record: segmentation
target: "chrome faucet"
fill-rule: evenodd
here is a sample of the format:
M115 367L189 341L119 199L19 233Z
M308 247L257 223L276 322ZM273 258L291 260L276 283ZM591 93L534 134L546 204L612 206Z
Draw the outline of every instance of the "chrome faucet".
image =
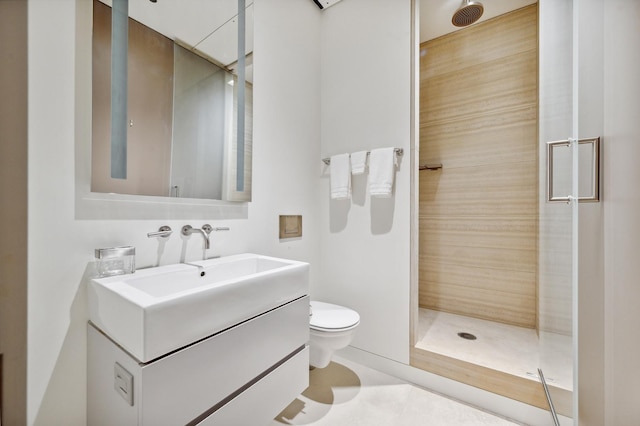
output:
M214 228L208 224L204 224L201 229L194 228L190 225L186 225L182 227L181 233L185 236L189 236L194 233L198 233L203 236L204 240L204 249L206 250L210 248L210 235L212 231L227 231L230 229L227 227L218 227Z
M209 236L213 228L208 224L204 224L201 229L197 228L193 228L191 225L187 225L183 226L181 231L182 235L189 236L194 233L198 233L203 236L204 240L204 246L205 250L210 248L210 240Z

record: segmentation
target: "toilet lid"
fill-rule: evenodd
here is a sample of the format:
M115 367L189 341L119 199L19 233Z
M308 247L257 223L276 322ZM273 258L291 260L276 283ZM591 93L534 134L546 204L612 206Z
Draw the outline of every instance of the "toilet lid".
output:
M360 319L359 314L353 310L342 306L316 301L310 301L311 306L310 327L317 329L330 329L334 330L348 328L352 327L358 324Z

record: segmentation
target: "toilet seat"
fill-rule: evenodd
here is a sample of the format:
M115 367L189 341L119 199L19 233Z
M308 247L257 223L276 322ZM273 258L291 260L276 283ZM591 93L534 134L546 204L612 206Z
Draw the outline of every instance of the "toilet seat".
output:
M345 307L328 303L315 301L311 301L310 327L312 330L330 332L346 331L356 327L359 323L360 319L359 314L355 311Z

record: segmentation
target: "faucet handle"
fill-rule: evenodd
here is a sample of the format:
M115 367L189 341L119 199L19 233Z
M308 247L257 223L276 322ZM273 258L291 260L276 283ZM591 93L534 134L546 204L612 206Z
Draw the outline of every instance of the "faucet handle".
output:
M231 229L228 227L215 227L215 228L208 224L206 224L202 226L202 230L208 235L209 234L213 231L228 231Z
M147 233L147 237L151 238L153 237L168 238L172 233L172 229L168 226L161 226L158 230L157 232L153 232Z
M185 236L187 236L191 235L193 229L191 225L184 225L181 229L181 234Z

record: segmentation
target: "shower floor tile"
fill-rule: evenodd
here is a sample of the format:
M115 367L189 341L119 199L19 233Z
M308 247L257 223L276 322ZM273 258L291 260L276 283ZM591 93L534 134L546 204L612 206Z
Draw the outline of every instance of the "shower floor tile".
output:
M335 356L327 368L310 370L310 385L304 392L276 417L270 426L292 425L337 426L416 426L420 425L439 426L511 426L519 424L471 406L453 400L364 366Z
M419 322L416 348L455 358L478 365L518 376L537 380L537 369L541 367L548 383L567 390L572 390L572 341L570 336L541 332L539 338L535 330L438 311L420 308L419 313ZM459 332L470 333L476 336L476 340L467 340L458 336Z

